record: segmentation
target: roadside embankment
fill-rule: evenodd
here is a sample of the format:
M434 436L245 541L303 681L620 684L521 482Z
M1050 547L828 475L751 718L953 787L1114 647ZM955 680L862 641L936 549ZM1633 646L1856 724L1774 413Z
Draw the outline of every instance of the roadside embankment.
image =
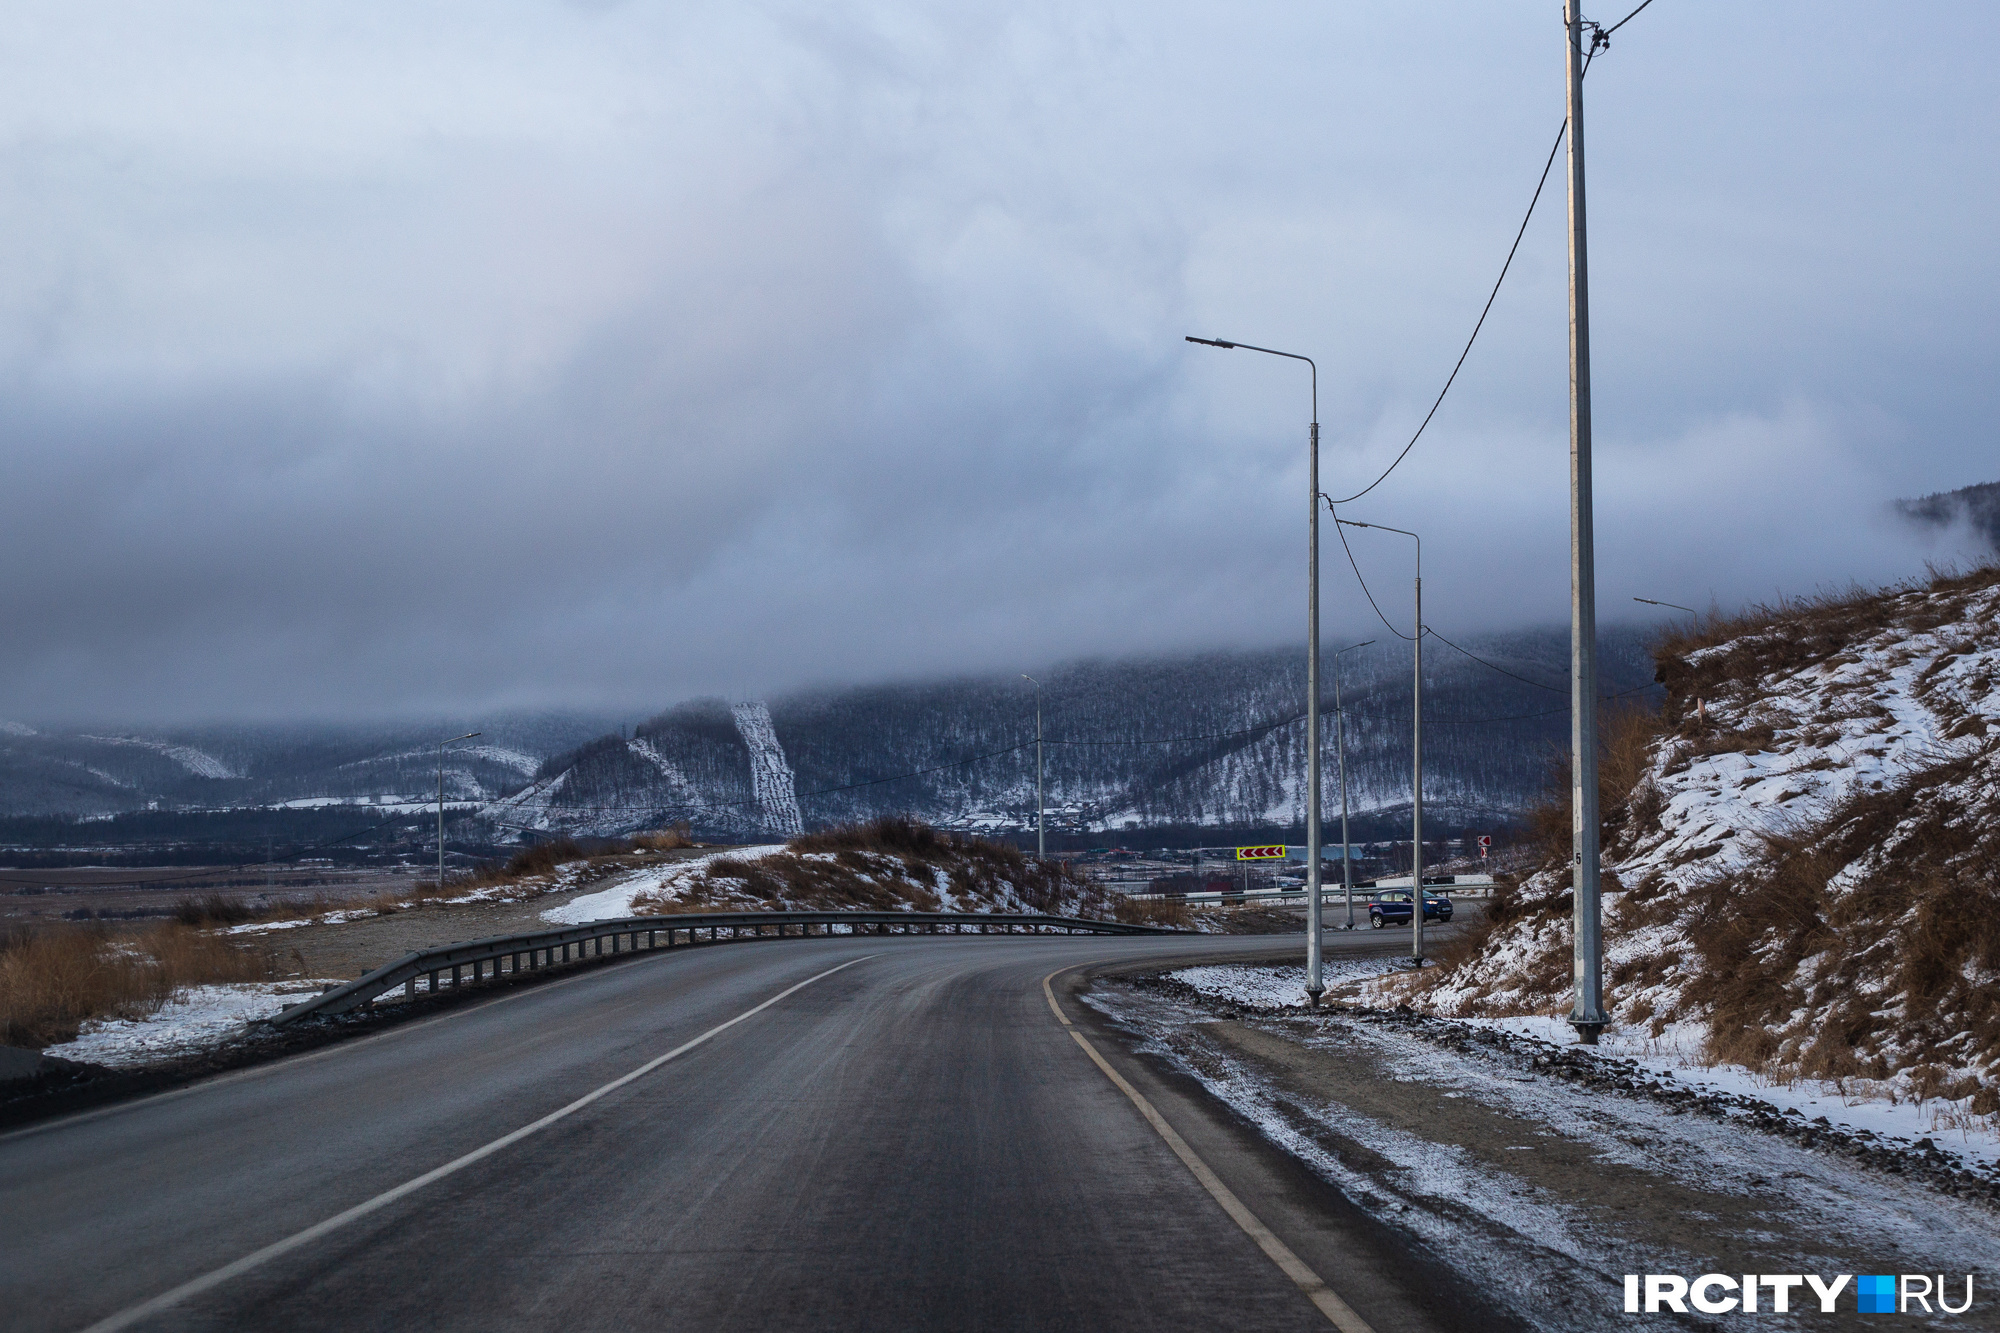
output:
M1854 591L1719 617L1663 639L1655 654L1667 695L1659 715L1632 715L1614 726L1603 778L1607 1003L1618 1027L1774 1081L1819 1080L1842 1093L1929 1104L1942 1124L2000 1113L2000 679L2000 568L1989 567L1877 592ZM1539 815L1549 839L1542 868L1496 895L1486 929L1467 937L1434 971L1357 986L1354 998L1446 1015L1491 1017L1567 1013L1571 967L1568 807L1558 800Z

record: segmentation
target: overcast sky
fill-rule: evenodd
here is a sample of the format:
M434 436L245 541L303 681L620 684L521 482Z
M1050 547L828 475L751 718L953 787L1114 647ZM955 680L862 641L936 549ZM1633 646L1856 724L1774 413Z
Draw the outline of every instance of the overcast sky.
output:
M654 709L680 698L1302 638L1307 377L1293 362L1185 345L1191 331L1317 356L1327 490L1359 489L1405 443L1470 331L1562 119L1559 3L828 3L100 4L16 6L0 44L0 475L1 717L306 718L543 705ZM1995 68L2000 14L1993 4L1656 0L1601 56L1587 81L1601 615L1623 619L1635 594L1701 606L1910 575L1960 541L1919 541L1884 513L1891 498L1997 479ZM1565 620L1568 589L1563 210L1560 164L1480 343L1424 442L1351 516L1424 532L1426 609L1446 634ZM1356 550L1386 609L1408 615L1409 543L1360 532ZM1366 633L1371 615L1330 543L1328 633Z

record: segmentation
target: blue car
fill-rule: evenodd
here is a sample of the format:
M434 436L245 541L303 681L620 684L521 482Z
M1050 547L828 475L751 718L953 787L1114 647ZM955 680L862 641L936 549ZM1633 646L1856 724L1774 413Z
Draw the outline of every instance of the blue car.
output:
M1407 925L1411 923L1412 907L1412 893L1406 890L1390 890L1377 893L1371 898L1368 909L1371 928L1378 928L1391 925ZM1452 918L1453 906L1448 897L1427 892L1425 896L1425 921L1449 922Z

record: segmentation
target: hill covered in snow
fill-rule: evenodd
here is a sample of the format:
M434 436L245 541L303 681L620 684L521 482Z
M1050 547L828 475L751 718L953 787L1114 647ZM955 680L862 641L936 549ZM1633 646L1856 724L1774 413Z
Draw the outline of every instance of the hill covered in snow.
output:
M1018 675L801 692L748 707L718 700L686 702L624 733L601 737L545 763L529 787L486 808L499 827L609 834L681 819L709 833L740 838L775 836L903 812L968 831L1023 831L1034 826L1036 693ZM1098 835L1165 826L1298 827L1304 816L1304 653L1286 648L1153 661L1077 662L1042 674L1047 802L1051 829ZM1483 637L1465 645L1484 662L1433 641L1425 659L1426 814L1434 826L1511 820L1537 795L1567 727L1567 633L1543 631ZM1352 809L1384 819L1407 814L1410 802L1411 688L1409 647L1391 639L1342 657ZM1638 630L1620 627L1604 634L1606 692L1651 691L1653 671ZM1330 667L1325 685L1328 817L1337 818Z
M115 812L154 811L181 843L202 843L207 835L175 812L278 809L295 823L241 833L260 855L270 834L282 845L314 845L353 826L366 842L418 849L435 842L422 808L435 799L436 738L478 729L481 738L452 747L444 768L453 846L482 852L546 832L613 835L685 820L707 838L758 842L904 812L958 830L1019 834L1034 826L1036 691L1015 673L982 677L812 689L759 701L691 700L630 727L607 715L543 714L479 718L420 726L52 727L16 720L0 728L0 815L15 816L14 841L71 847L158 839L137 826L155 815L102 821ZM1048 820L1053 832L1111 838L1140 829L1299 829L1304 820L1304 653L1294 647L1144 660L1083 661L1041 671ZM1540 790L1567 729L1567 631L1537 630L1460 639L1468 653L1433 639L1425 655L1426 826L1442 837L1467 827L1489 832L1518 817ZM1377 642L1339 658L1356 838L1397 837L1410 810L1411 650L1384 629ZM1602 638L1605 693L1656 692L1640 629L1612 626ZM1333 663L1327 662L1327 818L1339 814L1332 739ZM305 824L305 813L367 805L367 819Z
M1660 645L1663 711L1625 723L1631 760L1607 762L1605 818L1607 1003L1616 1021L1660 1034L1677 1025L1697 1025L1712 1057L1774 1076L1856 1080L1898 1096L1941 1099L1977 1116L2000 1112L2000 687L2000 568L1989 567L1916 586L1811 599L1715 621ZM1489 929L1413 985L1417 1002L1449 1014L1568 1013L1571 950L1567 810L1548 810L1545 867L1495 902Z

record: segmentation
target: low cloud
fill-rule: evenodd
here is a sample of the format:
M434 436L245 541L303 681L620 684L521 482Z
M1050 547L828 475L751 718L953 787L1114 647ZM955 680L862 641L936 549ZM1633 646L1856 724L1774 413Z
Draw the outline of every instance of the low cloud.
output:
M246 35L225 11L41 14L0 61L19 90L0 157L16 186L0 215L0 385L8 426L0 711L20 718L318 716L542 704L649 709L686 695L1031 665L1062 657L1286 642L1303 620L1306 380L1296 363L1187 346L1183 332L1247 339L1318 356L1326 490L1366 483L1409 438L1477 313L1561 115L1547 27L1465 4L1437 41L1416 43L1386 15L1032 6L994 15L885 4L658 14L636 6L412 8L367 19L307 6ZM1601 615L1619 617L1633 594L1704 605L1908 575L1951 546L1889 517L1893 497L1991 479L1993 261L1956 245L1994 191L1924 127L1994 127L1981 63L2000 43L1983 9L1947 6L1962 40L1924 65L1908 25L1853 4L1840 25L1817 18L1754 92L1735 79L1704 11L1648 11L1591 74ZM1409 461L1349 514L1425 533L1426 603L1438 624L1469 631L1564 619L1568 587L1560 172L1457 388ZM1852 111L1816 97L1867 69L1925 83L1894 143L1860 129L1883 95ZM1358 532L1354 551L1386 612L1405 614L1411 568L1403 539ZM1362 634L1372 620L1330 531L1325 545L1329 626ZM1940 186L1937 216L1907 210L1913 179ZM1754 143L1717 106L1761 115ZM1784 28L1786 5L1746 21Z

